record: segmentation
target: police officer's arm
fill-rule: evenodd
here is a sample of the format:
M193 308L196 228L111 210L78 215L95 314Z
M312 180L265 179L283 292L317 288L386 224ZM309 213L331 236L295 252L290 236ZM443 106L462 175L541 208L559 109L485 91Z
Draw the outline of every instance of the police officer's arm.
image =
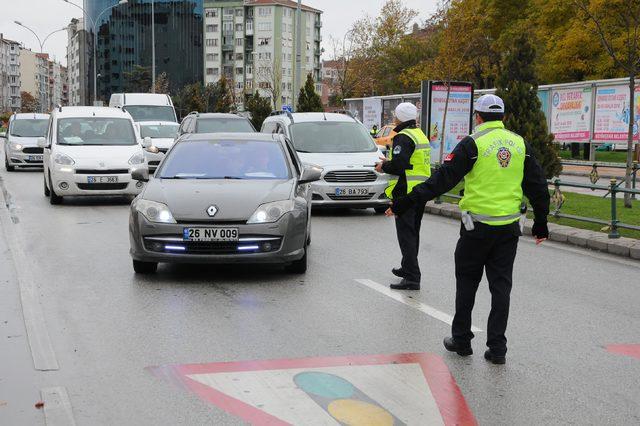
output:
M546 230L547 219L549 212L550 197L548 188L548 184L541 166L535 157L534 152L530 145L526 142L526 156L524 166L524 175L522 185L523 193L528 199L534 211L534 224L533 234L541 238L548 238L548 230Z
M388 174L399 176L404 174L406 170L411 169L410 159L415 149L415 144L411 139L411 138L403 134L398 134L393 139L393 152L392 159L383 163L382 168L383 171Z
M416 186L409 195L393 201L392 211L396 214L400 214L407 210L413 206L425 203L449 191L457 185L463 178L467 174L471 171L477 159L478 154L477 147L474 140L470 137L466 137L456 146L452 153L448 155L443 164L427 181Z

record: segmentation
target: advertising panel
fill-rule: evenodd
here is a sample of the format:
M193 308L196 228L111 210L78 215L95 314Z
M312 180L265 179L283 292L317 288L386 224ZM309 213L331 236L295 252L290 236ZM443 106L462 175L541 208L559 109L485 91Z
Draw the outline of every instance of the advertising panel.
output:
M366 98L363 102L363 118L362 122L368 130L371 130L374 125L381 129L382 104L382 100L378 98Z
M551 117L551 127L550 131L554 134L556 141L565 142L589 142L590 136L592 91L591 87L583 88L552 90Z
M639 141L640 111L640 87L636 87L635 92L635 105L633 114L630 110L629 93L629 87L625 85L617 86L601 87L597 89L594 128L594 141L603 142L617 142L626 141L628 137L628 132L629 120L632 119L634 123L634 139Z
M471 83L461 83L457 82L451 83L448 103L447 107L447 86L440 82L431 82L429 89L428 136L433 149L431 157L433 162L441 161L444 156L452 151L461 140L472 132L473 94L473 87ZM445 105L447 110L446 127L444 134L444 141L442 145Z

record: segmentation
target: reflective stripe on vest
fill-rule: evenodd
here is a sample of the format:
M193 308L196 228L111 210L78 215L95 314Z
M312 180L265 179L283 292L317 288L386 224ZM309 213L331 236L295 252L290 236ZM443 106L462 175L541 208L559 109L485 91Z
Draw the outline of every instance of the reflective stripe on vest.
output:
M415 148L410 160L412 168L405 171L407 184L407 195L417 185L428 180L431 174L430 153L431 148L428 139L421 129L417 128L407 128L398 133L408 136L415 143ZM393 195L393 190L398 182L398 177L394 176L389 180L389 185L385 191L387 197L391 199ZM393 154L391 150L388 158L393 159Z
M470 136L474 139L478 152L478 157L472 169L465 177L465 187L464 196L459 205L462 211L468 211L472 217L476 221L495 226L508 224L516 222L520 217L520 208L523 198L522 184L526 151L525 143L522 137L505 129L501 121L486 122L478 128L476 133Z

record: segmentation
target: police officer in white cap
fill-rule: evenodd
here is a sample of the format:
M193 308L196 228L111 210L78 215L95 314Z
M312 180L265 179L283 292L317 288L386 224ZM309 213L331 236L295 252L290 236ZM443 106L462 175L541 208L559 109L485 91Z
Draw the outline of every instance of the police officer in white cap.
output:
M541 167L535 158L531 146L520 136L505 129L503 122L505 108L502 99L494 95L486 95L479 98L475 105L475 133L463 139L446 159L442 167L426 182L417 186L409 195L393 201L392 212L400 215L452 189L464 178L465 182L464 196L459 205L463 216L460 236L455 253L456 293L456 311L452 326L452 336L444 339L445 348L462 356L472 355L471 341L474 336L471 330L471 316L477 290L484 272L487 277L492 298L490 315L488 319L486 359L495 364L504 364L507 349L505 333L508 320L513 267L519 238L522 234L523 198L527 197L533 208L535 217L532 233L539 243L548 238L547 217L549 210L549 198L548 186Z
M394 130L397 134L393 139L393 147L389 155L389 159L381 158L381 162L376 165L376 171L392 175L389 186L386 190L386 194L391 199L406 196L417 185L426 181L431 173L429 140L417 125L417 107L410 103L402 103L395 109L395 126ZM404 290L420 290L421 273L418 262L419 236L422 218L424 214L424 203L417 203L408 208L396 217L396 230L402 257L401 267L392 269L392 273L402 279L400 283L394 283L389 286L393 289Z

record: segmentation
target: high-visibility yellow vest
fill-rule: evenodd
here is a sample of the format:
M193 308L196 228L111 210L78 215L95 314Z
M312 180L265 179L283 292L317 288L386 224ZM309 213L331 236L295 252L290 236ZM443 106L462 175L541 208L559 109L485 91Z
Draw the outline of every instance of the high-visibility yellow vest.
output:
M526 148L524 140L521 136L507 130L501 120L484 123L476 128L476 133L470 136L475 140L478 152L478 157L470 173L466 174L465 181L464 197L459 204L461 210L469 212L475 221L495 226L513 223L519 220L523 194L522 186Z
M414 187L421 183L426 181L431 176L430 149L429 140L420 128L407 128L398 133L408 136L415 143L415 148L410 160L412 168L405 171L407 183L407 194L411 192ZM388 198L392 198L393 190L398 182L398 176L393 175L385 192ZM391 160L393 156L393 152L389 151L389 159Z

